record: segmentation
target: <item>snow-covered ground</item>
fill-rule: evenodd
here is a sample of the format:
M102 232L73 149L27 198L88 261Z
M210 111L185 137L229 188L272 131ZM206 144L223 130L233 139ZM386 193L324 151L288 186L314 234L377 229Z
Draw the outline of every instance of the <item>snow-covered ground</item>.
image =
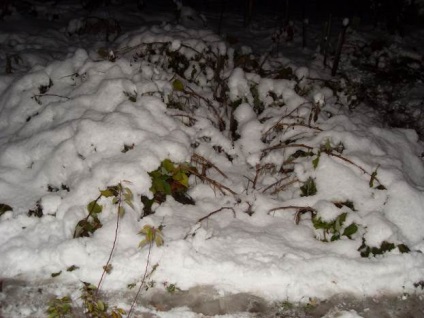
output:
M70 1L64 1L52 11L47 4L38 4L38 18L23 16L15 11L0 24L0 205L0 279L53 285L49 292L60 298L69 295L77 308L82 306L81 292L82 282L93 284L110 293L125 292L125 297L112 299L108 302L130 312L131 302L141 286L140 302L146 294L163 291L171 293L210 286L216 298L244 294L271 302L301 303L310 306L337 295L378 298L387 295L421 295L424 283L424 146L414 130L386 128L375 111L361 104L350 112L345 96L332 90L317 79L329 77L320 67L320 60L299 62L312 55L311 51L298 49L297 59L271 55L255 64L249 48L239 43L237 52L217 34L203 26L203 18L181 20L182 26L176 24L172 6L139 13L115 9L113 18L105 14L101 23L84 26L83 11ZM7 296L1 294L3 317L41 317L48 307L46 303L28 306L12 304ZM136 312L148 312L154 317L203 317L186 308L178 308L165 312L144 302L135 307ZM245 32L269 45L270 37L264 38L265 30ZM339 317L359 317L354 310L345 310ZM114 20L123 20L121 33L114 26ZM221 317L249 317L241 313ZM106 35L116 40L105 44ZM61 18L53 21L55 13Z

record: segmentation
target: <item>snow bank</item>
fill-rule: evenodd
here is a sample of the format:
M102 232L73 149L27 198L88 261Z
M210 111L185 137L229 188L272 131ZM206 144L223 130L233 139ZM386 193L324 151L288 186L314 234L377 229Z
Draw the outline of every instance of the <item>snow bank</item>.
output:
M423 146L412 132L405 130L390 130L371 125L359 114L346 114L324 88L313 91L327 97L324 103L313 103L314 96L296 94L294 81L266 79L247 73L240 68L231 69L232 60L224 66L221 73L228 77L229 101L242 101L234 111L239 139L232 141L229 131L216 126L217 116L211 109L220 105L211 101L213 96L212 78L207 71L202 80L185 80L177 65L170 64L161 45L170 45L171 55L177 53L193 63L199 52L223 53L223 44L210 32L155 27L124 35L119 40L117 61L95 61L82 49L69 58L38 67L8 82L0 97L0 202L14 208L0 216L0 272L3 277L18 277L32 280L50 277L52 273L63 272L56 279L74 283L81 281L98 282L114 241L116 224L116 207L106 198L99 199L104 211L99 216L103 226L90 237L72 239L76 224L87 215L86 205L100 196L98 192L121 182L135 194L134 209L129 208L120 222L117 244L112 260L113 270L104 280L103 289L123 289L129 284L139 282L147 260L159 265L152 277L155 282L173 282L182 290L198 285L213 285L223 293L249 292L273 300L307 301L311 297L322 299L341 293L351 293L358 296L415 291L414 284L424 279L423 233L421 226L424 222L424 168L421 155ZM194 176L190 178L190 193L196 202L194 206L181 204L170 197L162 204L153 206L154 214L144 216L141 196L152 197L150 172L158 168L164 158L179 163L188 162L195 151L218 169L208 168L208 177L233 190L235 195L200 182ZM165 246L141 249L137 247L142 238L137 234L144 225L163 226ZM257 86L258 97L265 109L258 117L251 86ZM156 55L145 56L141 48L147 45L158 45ZM39 205L43 208L44 217L26 216ZM196 102L185 107L183 94L188 91ZM296 75L303 79L309 70L300 68ZM383 242L393 244L393 250L381 250ZM315 110L317 118L306 125L308 119ZM350 234L346 231L349 224L358 229ZM65 271L72 265L79 266L78 271ZM359 254L369 248L367 258ZM403 245L409 247L410 253L404 253ZM190 125L183 120L196 119ZM174 81L181 78L183 87ZM318 227L322 221L328 228Z

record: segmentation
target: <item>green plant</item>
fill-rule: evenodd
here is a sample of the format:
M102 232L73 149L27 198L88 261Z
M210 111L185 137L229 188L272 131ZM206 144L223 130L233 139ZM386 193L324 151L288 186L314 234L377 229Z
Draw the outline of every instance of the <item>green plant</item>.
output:
M284 300L286 301L283 301L279 303L278 304L278 305L281 309L285 311L290 310L294 308L294 304L288 300Z
M343 236L347 236L350 240L354 234L358 231L358 227L354 222L347 226L344 226L348 213L344 212L331 221L323 221L322 218L317 215L312 215L312 221L314 228L318 230L322 230L323 236L322 241L328 242L328 240L333 241L339 240Z
M83 285L81 298L83 301L86 316L90 318L122 318L127 312L121 308L115 307L109 309L109 305L105 302L99 298L98 291L97 287L89 283L83 281Z
M141 196L141 200L144 206L144 216L154 213L151 209L152 206L155 202L160 204L166 201L166 196L170 195L178 202L185 204L194 204L194 202L186 193L189 186L188 180L190 173L190 167L186 164L181 164L177 165L168 159L165 159L161 164L159 168L149 173L152 181L152 185L150 189L153 195L153 199L150 199L146 196Z
M361 246L357 249L360 253L361 257L366 257L380 255L393 250L398 247L399 252L403 253L407 253L411 251L410 250L409 247L404 244L400 244L396 245L395 244L390 242L384 241L380 244L380 247L371 247L367 245L365 239L364 240L363 238Z
M312 196L316 194L317 192L317 190L315 182L313 178L311 177L309 177L300 188L302 197L307 196Z
M84 237L88 237L92 235L95 231L103 226L99 218L99 214L103 211L103 206L97 203L102 197L107 198L112 197L112 203L118 206L117 211L119 216L121 217L125 214L125 210L123 204L121 203L125 203L132 208L134 208L132 201L133 201L133 194L128 187L123 187L121 183L117 184L119 185L107 187L105 190L100 190L100 195L94 200L88 203L87 207L88 215L83 219L78 222L75 228L73 238Z
M159 247L159 246L163 245L163 237L162 232L163 226L159 226L158 228L153 227L149 225L145 225L140 231L138 234L144 235L145 238L139 243L139 247L141 248L147 245L150 245L154 243Z
M46 313L48 314L48 318L60 318L73 317L72 312L72 301L70 297L68 296L64 296L66 297L59 298L55 298L49 301L48 306Z
M178 291L182 291L181 290L176 284L170 284L166 282L163 283L163 284L166 289L167 292L172 294Z

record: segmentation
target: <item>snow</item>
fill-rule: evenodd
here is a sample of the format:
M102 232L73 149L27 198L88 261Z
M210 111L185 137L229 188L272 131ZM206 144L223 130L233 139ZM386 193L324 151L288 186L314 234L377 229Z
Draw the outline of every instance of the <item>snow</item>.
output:
M303 302L311 298L324 300L338 294L351 294L359 297L418 292L414 284L424 279L424 181L423 144L413 130L385 128L366 114L339 107L330 89L314 86L309 95L299 95L295 84L308 88L311 71L307 66L294 69L296 80L266 78L233 66L233 50L210 31L155 25L125 33L116 40L116 61L100 59L91 47L68 50L60 58L48 57L49 43L40 36L40 56L24 56L26 68L0 77L0 203L14 208L0 216L0 277L35 281L50 278L52 273L62 272L56 280L64 284L97 283L111 251L117 229L116 245L112 259L113 269L102 282L102 290L122 290L132 283L139 284L147 261L158 266L151 279L159 284L172 281L182 290L205 285L213 286L221 295L248 293L273 301ZM219 129L212 107L219 109L219 116L225 116L213 98L213 68L201 74L201 61L193 61L182 74L176 75L162 53L137 59L127 48L169 43L169 50L190 59L209 50L230 59L220 75L227 80L229 102L237 104L232 110L239 138L233 141L228 130ZM194 153L210 162L206 175L231 191L203 182L193 175L189 179L189 193L196 205L183 205L169 195L164 203L152 205L153 215L143 215L141 196L153 197L151 173L167 158L175 163L193 163ZM128 206L117 227L117 206L103 196L97 202L104 208L98 217L103 225L89 237L73 238L75 225L87 216L86 206L100 195L99 191L118 184L128 187L134 194L133 207ZM348 214L344 225L357 224L358 232L331 242L324 242L321 230L314 227L312 217L328 223L336 220L343 213ZM143 238L138 232L146 225L162 229L165 245L137 248ZM377 256L361 257L359 250L362 243L378 249L384 241L408 246L411 252L403 253L397 248ZM171 99L184 105L183 93L173 89L173 81L178 78L197 101L183 110L169 107ZM159 317L199 317L188 308L180 307L161 313ZM256 114L251 86L256 85L258 96L265 108L261 114ZM318 191L313 195L303 195L301 186L312 179ZM316 121L306 125L312 105L323 108ZM362 317L352 310L329 313L325 317ZM80 28L80 20L71 20L65 30L72 34ZM173 2L182 9L182 20L195 14L178 1ZM27 216L38 206L42 207L43 217ZM195 123L186 125L180 116L195 118ZM314 153L295 158L296 150ZM22 309L21 316L32 316L32 309ZM33 44L19 43L24 52ZM219 317L246 317L242 313ZM72 272L65 270L74 265L80 268ZM339 204L348 201L355 209ZM336 150L341 143L344 151ZM285 183L285 188L273 191ZM281 172L284 167L292 172Z

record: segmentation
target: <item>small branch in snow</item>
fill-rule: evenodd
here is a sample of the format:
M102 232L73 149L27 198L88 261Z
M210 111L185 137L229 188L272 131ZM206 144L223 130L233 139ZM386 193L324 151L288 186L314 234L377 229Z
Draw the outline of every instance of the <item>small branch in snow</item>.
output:
M280 183L288 179L289 177L290 179L290 176L286 176L280 179L268 186L264 189L263 188L262 193L266 193L265 192L273 187L277 187Z
M303 117L293 116L291 115L296 111L297 111L299 107L304 105L306 104L310 104L310 102L305 102L300 105L291 111L287 114L283 115L279 120L262 135L262 139L266 139L267 136L273 131L281 127L287 126L287 129L294 127L299 126L307 128L314 129L318 131L323 131L321 128L305 124L306 123L285 123L281 122L286 118L297 119L303 119Z
M110 264L116 245L118 237L119 225L119 221L121 217L120 212L122 208L122 185L120 182L118 187L119 191L117 198L117 207L116 224L115 229L114 238L112 246L106 265L103 266L103 271L100 279L97 286L96 292L96 296L97 296L100 290L101 286L102 283L106 274L109 273L111 264Z
M199 223L210 217L215 214L224 210L231 210L233 213L234 218L236 218L236 213L234 209L235 208L229 207L223 207L219 209L211 212L205 216L199 219L196 223Z
M277 188L271 193L272 195L276 194L281 191L282 191L288 187L288 186L297 182L298 182L300 181L296 178L292 180L282 185L281 185Z
M333 152L324 152L330 156L332 156L340 159L356 167L362 171L364 173L370 176L373 180L377 181L380 185L381 186L385 188L384 186L378 178L377 178L375 173L370 173L366 171L366 170L349 159L342 156Z
M197 121L197 119L189 115L185 114L170 114L170 116L175 117L187 118L188 119L188 123L184 122L184 119L182 119L183 124L189 127L192 127Z
M190 173L194 175L203 181L207 183L213 187L213 189L217 188L223 195L226 195L225 191L234 195L237 195L237 193L232 190L231 189L212 179L198 172L197 169L193 168L187 167L187 169Z
M157 264L153 266L151 271L148 274L148 269L150 261L151 252L153 244L152 240L149 244L147 259L143 276L139 287L131 305L128 313L127 318L131 318L130 317L135 307L136 302L140 293L142 289L145 284L146 279L151 276L158 266Z
M301 217L301 215L309 212L311 215L315 215L317 211L313 208L308 206L282 206L284 207L279 207L269 210L268 214L270 214L273 212L278 211L276 210L294 209L296 210L295 219L295 223L298 224L299 224Z
M315 149L314 148L310 146L308 146L304 144L285 144L279 143L279 144L269 147L266 148L261 151L263 153L270 151L272 151L278 149L288 148L297 147L302 147L311 150Z
M202 172L201 174L205 176L206 175L206 171L210 168L213 168L225 178L227 179L228 178L226 174L221 171L218 167L208 160L202 156L195 153L194 153L191 158L191 161L202 166Z

